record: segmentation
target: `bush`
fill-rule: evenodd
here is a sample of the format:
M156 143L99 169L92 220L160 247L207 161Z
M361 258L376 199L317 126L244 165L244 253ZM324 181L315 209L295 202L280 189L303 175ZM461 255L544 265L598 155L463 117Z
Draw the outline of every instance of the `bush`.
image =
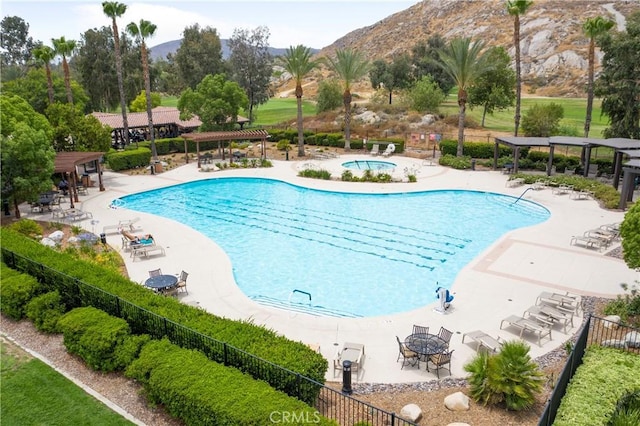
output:
M339 81L335 79L330 79L326 80L322 80L319 84L318 89L316 109L317 113L319 113L336 109L343 105L343 91Z
M20 273L6 273L10 269L3 262L2 267L2 275L0 279L0 312L15 320L20 320L25 317L27 303L35 296L42 291L42 285L34 278L29 275Z
M473 399L484 405L493 405L504 403L507 409L519 411L530 407L536 402L536 395L542 390L543 376L536 363L532 361L529 355L530 346L521 341L510 341L504 343L500 352L496 354L480 353L469 363L464 366L465 371L472 373L469 379L470 393Z
M454 155L447 154L440 157L439 161L439 165L451 167L455 169L471 169L471 158L468 156L461 157L457 157Z
M640 326L640 290L637 285L637 283L631 286L623 283L621 286L626 293L623 295L618 295L616 299L607 303L604 309L604 313L607 315L618 315L624 323L629 323L629 325L636 327Z
M495 144L491 143L477 142L465 142L463 145L463 155L478 159L486 158L489 159L494 159L494 150ZM444 140L440 142L440 150L443 155L449 154L455 156L457 153L457 141L451 140ZM508 157L512 156L512 150L508 147L503 145L499 145L499 150L498 157ZM521 151L521 158L525 157L529 152L528 148L523 148Z
M56 333L60 332L58 321L65 311L65 307L61 300L60 294L56 291L52 291L35 297L26 305L26 315L34 324L35 328L46 333Z
M430 75L426 75L413 86L413 88L408 91L407 96L411 108L416 111L433 112L438 112L438 106L445 100L446 96L439 86Z
M318 179L329 180L331 179L331 175L329 171L321 169L321 170L306 169L306 170L299 171L298 176Z
M21 219L11 225L10 224L10 228L30 238L34 239L40 236L42 236L43 232L42 227L38 223L33 220L29 219Z
M132 169L149 166L151 158L151 150L145 147L141 147L137 149L126 150L121 152L111 151L106 155L106 160L113 171L129 170Z
M64 344L68 351L79 356L92 368L99 371L108 372L123 370L126 366L118 355L119 348L123 346L126 337L130 335L130 329L128 323L123 319L113 317L106 313L93 307L82 307L73 309L61 317L58 322L60 329L64 335Z
M525 136L536 137L549 137L558 134L559 124L564 115L564 108L560 105L553 102L545 105L534 104L525 114L522 120L522 127Z

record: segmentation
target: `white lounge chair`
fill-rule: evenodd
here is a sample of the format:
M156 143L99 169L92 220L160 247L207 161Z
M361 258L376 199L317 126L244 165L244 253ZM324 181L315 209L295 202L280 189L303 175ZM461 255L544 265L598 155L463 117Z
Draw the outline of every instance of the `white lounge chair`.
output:
M372 148L370 152L370 155L375 156L379 154L379 144L373 144Z
M138 216L137 218L126 220L120 220L117 224L111 225L107 225L103 227L103 233L107 234L115 231L120 232L120 229L126 228L128 227L130 231L134 231L134 224L141 220Z
M382 154L384 157L387 157L391 155L395 152L395 144L392 143L392 144L387 145L386 149L385 150Z
M362 344L347 342L345 342L341 349L336 353L336 357L334 359L334 376L336 370L342 370L343 366L343 362L347 360L351 361L351 367L352 371L356 373L356 377L361 368L362 362L364 355L364 345Z
M520 317L515 315L511 315L501 321L500 329L502 329L504 324L505 323L516 328L520 329L519 337L522 338L523 332L526 331L537 336L538 344L540 347L542 337L548 336L550 341L552 340L551 333L552 322L544 322L536 317L536 319Z
M482 347L488 348L491 352L497 352L501 348L502 344L498 339L496 339L484 332L479 330L475 330L470 332L464 333L462 339L462 343L464 343L465 337L469 337L472 340L477 343L476 352Z

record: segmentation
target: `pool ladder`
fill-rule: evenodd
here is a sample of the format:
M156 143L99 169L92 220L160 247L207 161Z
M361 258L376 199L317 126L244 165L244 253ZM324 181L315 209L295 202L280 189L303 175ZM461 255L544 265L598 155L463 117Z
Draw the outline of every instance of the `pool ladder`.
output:
M308 292L297 289L294 289L289 296L288 301L290 304L292 296L296 293L304 294L308 296L309 300L309 304L311 304L312 298L311 294Z

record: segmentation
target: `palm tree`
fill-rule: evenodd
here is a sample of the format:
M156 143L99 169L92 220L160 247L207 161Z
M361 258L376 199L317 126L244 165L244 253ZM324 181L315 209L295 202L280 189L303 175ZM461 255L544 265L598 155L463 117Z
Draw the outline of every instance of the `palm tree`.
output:
M133 22L127 25L127 32L133 37L137 39L140 44L144 79L145 83L145 88L147 107L147 111L151 145L152 157L154 161L158 160L156 147L155 144L155 135L153 122L151 92L150 77L148 61L148 53L145 41L145 39L152 37L154 34L157 26L148 21L141 19L139 25Z
M55 58L56 54L53 48L43 45L33 50L34 57L38 60L44 63L45 68L46 72L48 93L49 104L54 104L54 93L53 82L51 72L50 62Z
M533 3L533 0L508 0L506 4L508 14L514 17L514 38L515 54L516 76L516 106L514 120L515 118L515 128L514 135L517 136L521 117L520 113L521 105L521 72L520 49L520 15L524 15L529 8Z
M328 58L329 65L344 83L343 102L345 109L345 116L344 120L345 130L345 149L350 151L350 132L351 110L351 103L352 99L351 90L352 84L364 76L368 73L369 63L361 52L349 49L340 49L336 51L336 58Z
M594 18L588 18L583 25L583 31L590 39L588 55L588 80L587 107L584 128L584 137L587 138L589 134L592 114L594 93L594 78L595 56L595 42L596 38L610 30L614 25L613 21L606 19L601 16L598 16Z
M64 36L63 36L58 39L52 39L52 43L54 47L56 55L60 55L62 58L63 69L64 75L64 80L67 96L68 103L73 104L73 95L71 90L70 81L70 72L67 60L67 57L70 57L74 51L76 47L76 40L66 40Z
M459 111L457 157L463 156L464 128L468 88L474 84L474 81L491 68L487 55L482 51L484 47L484 42L480 41L476 41L472 43L470 38L456 38L443 48L438 50L438 53L441 65L446 72L451 76L458 88L458 99Z
M305 155L304 144L303 126L302 105L302 98L303 94L302 81L304 77L320 64L320 60L311 60L312 54L311 49L302 45L297 45L296 47L290 46L286 51L284 56L280 58L280 62L284 69L292 75L296 83L295 93L297 101L297 118L298 140L298 156L301 157Z
M124 4L116 2L105 1L102 4L104 14L112 19L112 29L114 38L114 42L116 65L116 70L120 100L123 122L123 128L125 140L125 144L129 145L130 141L129 132L126 101L123 82L122 61L122 56L120 46L119 30L117 25L116 18L121 16L126 12L127 6Z

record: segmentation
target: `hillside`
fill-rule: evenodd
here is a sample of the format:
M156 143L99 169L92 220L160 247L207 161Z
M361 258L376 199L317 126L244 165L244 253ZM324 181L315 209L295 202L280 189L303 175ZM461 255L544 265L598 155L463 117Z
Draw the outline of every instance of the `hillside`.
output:
M601 15L616 21L618 30L624 29L625 17L640 9L640 3L636 0L605 1L601 0L535 0L530 9L521 18L521 52L524 93L546 96L564 96L581 97L585 95L588 41L582 30L582 24L588 18ZM351 32L321 50L320 56L331 55L336 49L348 47L364 51L370 60L389 58L396 54L411 51L412 46L436 34L440 34L446 39L469 36L484 40L488 46L503 46L514 57L513 36L513 18L507 14L504 0L424 0L407 9L369 26Z

